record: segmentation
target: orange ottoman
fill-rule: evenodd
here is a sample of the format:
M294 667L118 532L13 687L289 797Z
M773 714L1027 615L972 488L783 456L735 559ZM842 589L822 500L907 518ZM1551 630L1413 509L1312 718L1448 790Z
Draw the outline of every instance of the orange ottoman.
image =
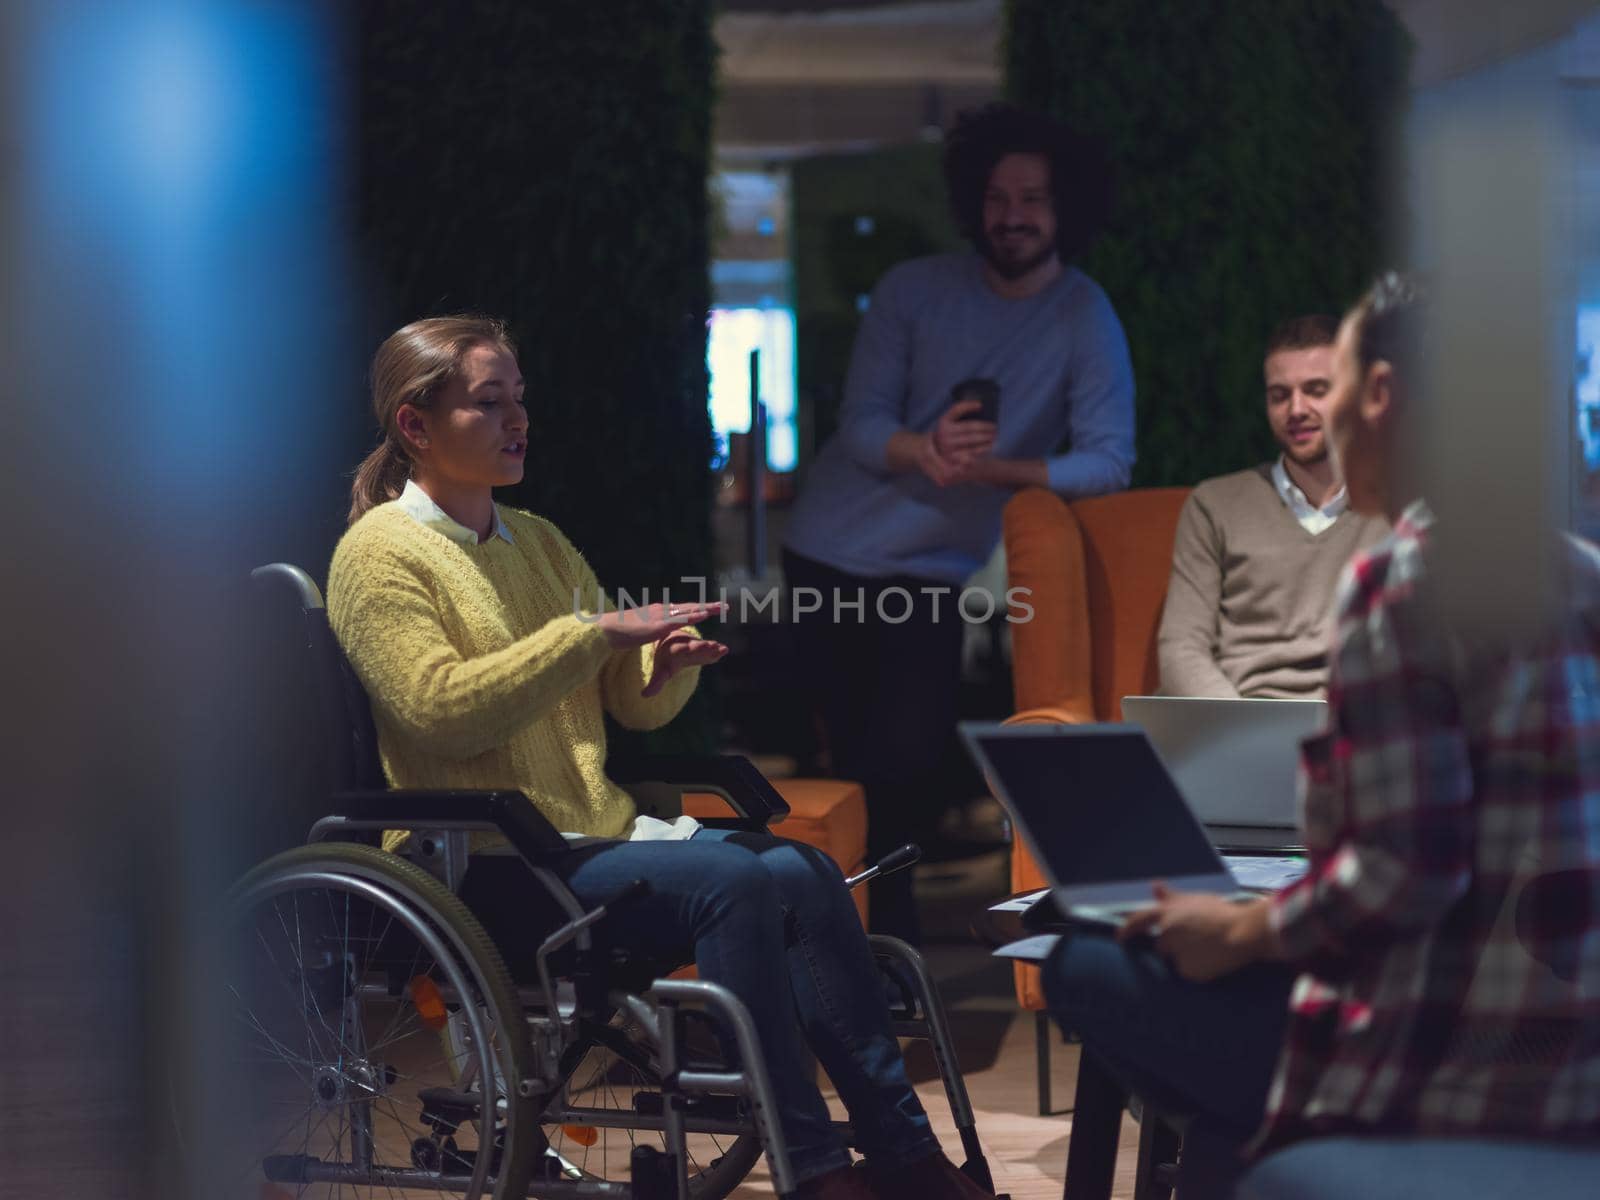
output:
M865 869L867 819L863 788L853 781L828 779L786 778L769 781L791 807L788 816L771 828L774 835L815 846L829 856L848 877ZM721 797L700 793L686 793L683 797L683 812L698 818L726 817L733 814ZM863 886L851 893L864 925L867 920L867 888Z

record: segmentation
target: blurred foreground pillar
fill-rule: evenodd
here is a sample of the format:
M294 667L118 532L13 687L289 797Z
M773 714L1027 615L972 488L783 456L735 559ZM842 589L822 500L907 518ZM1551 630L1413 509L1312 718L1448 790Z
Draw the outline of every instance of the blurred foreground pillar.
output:
M229 1081L221 1063L206 1061L206 968L196 930L228 875L254 852L240 820L251 793L243 748L256 719L253 681L240 670L244 570L312 518L305 480L333 474L325 433L333 387L327 366L341 305L334 146L344 122L330 79L339 35L321 3L24 0L0 7L0 245L4 435L0 440L0 502L7 542L1 612L6 858L0 931L0 1060L7 1112L0 1191L21 1197L221 1195L183 1122ZM343 387L354 404L359 374Z
M1562 69L1571 47L1554 43L1418 94L1410 122L1402 177L1409 179L1412 238L1403 262L1420 269L1430 293L1429 359L1424 382L1424 420L1414 436L1426 494L1439 519L1437 572L1458 618L1480 637L1513 635L1548 602L1561 545L1546 532L1571 527L1576 419L1572 399L1577 274L1576 204L1581 132L1563 86Z

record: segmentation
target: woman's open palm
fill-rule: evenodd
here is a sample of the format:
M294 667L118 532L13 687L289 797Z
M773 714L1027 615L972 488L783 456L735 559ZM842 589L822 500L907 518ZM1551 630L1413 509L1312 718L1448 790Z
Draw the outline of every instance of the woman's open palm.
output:
M711 664L726 656L728 648L725 644L702 638L688 630L677 630L667 634L657 643L652 676L641 694L647 698L659 693L676 673L684 669Z

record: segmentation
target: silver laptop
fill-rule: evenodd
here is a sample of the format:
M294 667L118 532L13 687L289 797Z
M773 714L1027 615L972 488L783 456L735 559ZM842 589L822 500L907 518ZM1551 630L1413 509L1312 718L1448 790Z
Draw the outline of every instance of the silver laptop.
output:
M1174 889L1246 897L1142 731L1129 725L1013 725L964 721L959 728L965 744L1049 880L1055 905L1063 914L1082 920L1113 923L1153 900L1153 882L1160 880Z
M1295 849L1300 844L1296 782L1300 742L1325 727L1328 706L1321 700L1192 698L1186 697L1129 696L1122 699L1123 719L1144 729L1183 795L1219 844L1230 847Z

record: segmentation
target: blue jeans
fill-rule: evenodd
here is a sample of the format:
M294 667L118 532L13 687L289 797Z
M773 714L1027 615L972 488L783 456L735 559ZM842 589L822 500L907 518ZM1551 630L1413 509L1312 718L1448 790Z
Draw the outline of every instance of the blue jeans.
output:
M602 929L606 942L654 961L695 962L701 977L729 988L749 1009L766 1058L778 1112L796 1178L803 1181L849 1163L848 1149L834 1130L804 1047L808 1042L848 1109L858 1146L875 1165L897 1167L938 1149L927 1117L910 1084L890 1022L878 969L839 869L825 854L811 847L764 834L704 828L688 842L616 842L586 847L547 862L585 905L601 904L635 879L649 883L649 894L610 913ZM482 870L475 862L463 886L463 896L503 945L510 927L489 908L505 908L504 899L485 900ZM518 859L501 860L520 873Z
M1158 1108L1190 1115L1178 1174L1181 1200L1226 1196L1243 1165L1240 1153L1262 1120L1267 1093L1286 1029L1288 997L1294 973L1279 964L1255 964L1205 985L1182 979L1149 947L1125 946L1102 934L1068 934L1043 966L1043 982L1050 1012L1065 1030L1074 1031L1121 1085Z

